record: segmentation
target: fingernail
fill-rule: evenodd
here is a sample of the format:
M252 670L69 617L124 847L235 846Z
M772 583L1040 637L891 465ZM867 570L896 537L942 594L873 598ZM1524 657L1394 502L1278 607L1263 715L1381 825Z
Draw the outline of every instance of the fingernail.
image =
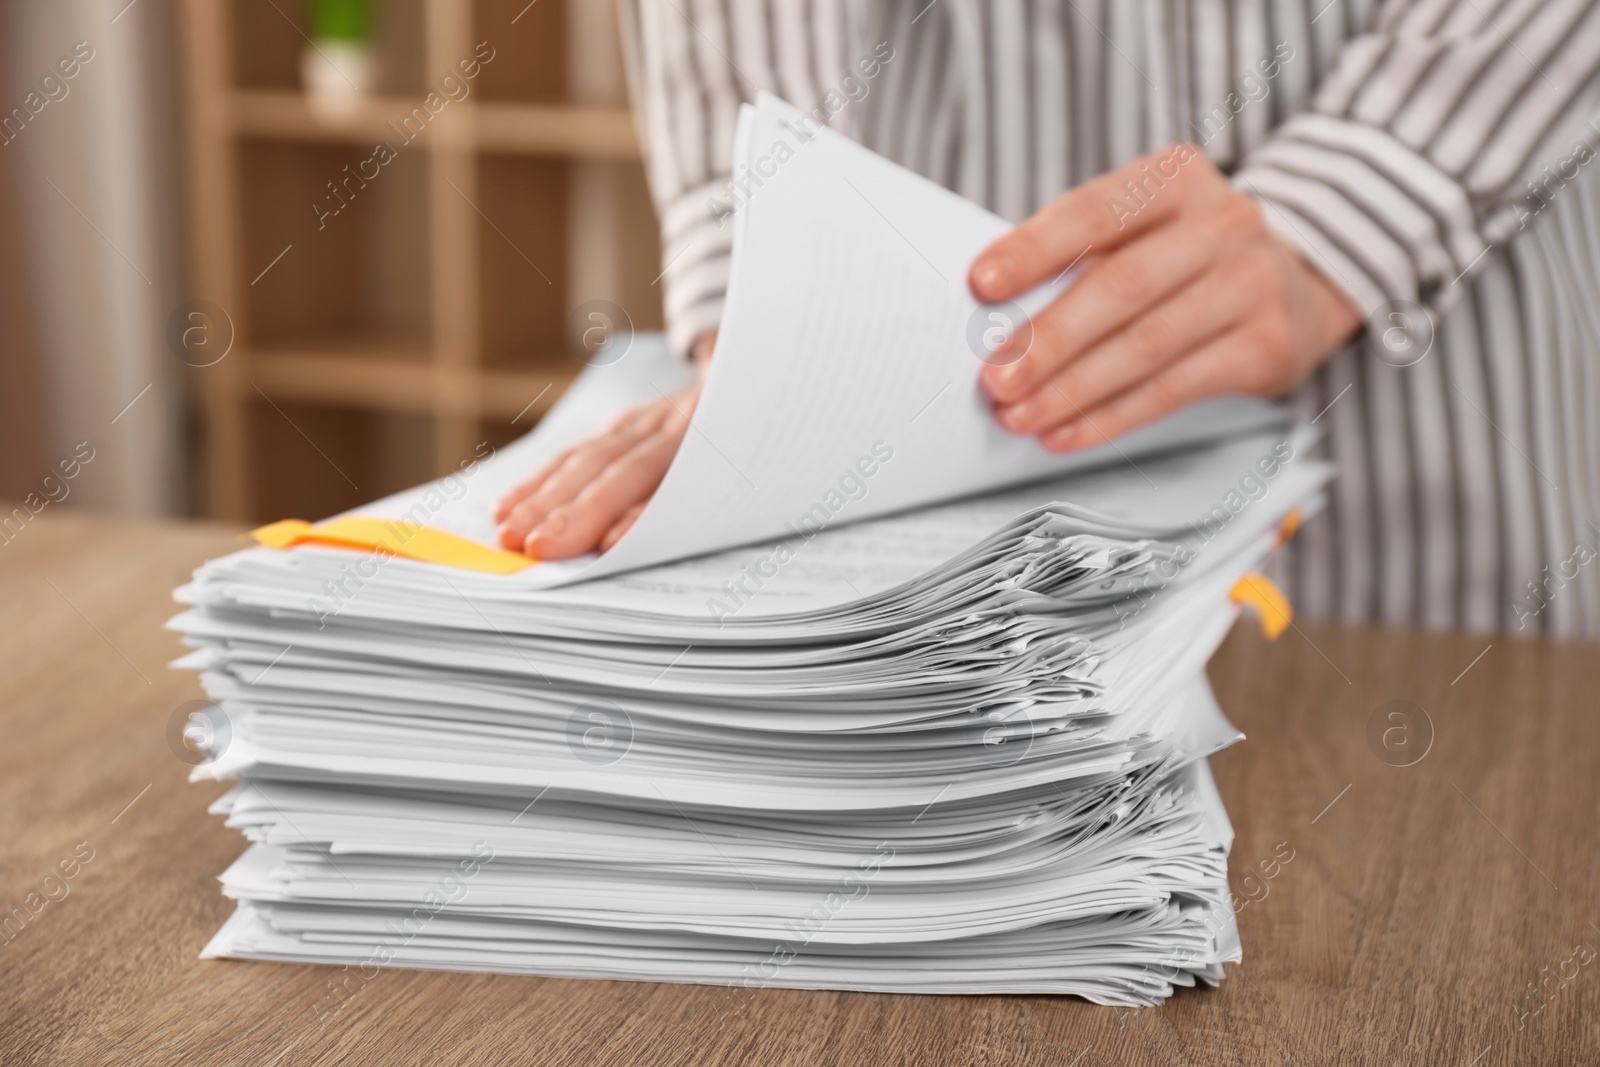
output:
M1013 433L1026 434L1031 432L1032 424L1038 417L1038 405L1030 400L1002 409L999 414L1003 425Z
M1011 366L989 366L981 373L980 382L992 400L1002 403L1006 403L1017 399L1019 376Z
M1079 447L1079 423L1071 423L1053 430L1045 443L1048 449L1055 452L1067 452Z
M996 384L1005 389L1014 389L1024 384L1028 376L1028 372L1024 360L1018 359L1012 362L994 368L995 372Z
M537 540L547 540L558 536L566 530L568 523L565 516L557 514L548 517L531 532L528 538L528 544L532 544Z
M1001 254L983 258L973 269L972 280L980 296L991 296L1003 291L1014 270L1014 263L1010 256Z

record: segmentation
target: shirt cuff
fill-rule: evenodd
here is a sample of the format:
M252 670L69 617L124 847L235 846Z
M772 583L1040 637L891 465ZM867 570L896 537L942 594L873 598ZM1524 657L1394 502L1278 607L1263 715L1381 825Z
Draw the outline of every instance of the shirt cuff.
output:
M726 193L720 180L687 192L662 210L663 302L669 348L674 358L686 360L696 339L719 326L729 277L734 221L731 211L720 210L718 204L726 205Z
M1232 178L1236 186L1262 203L1269 225L1299 250L1367 316L1393 301L1440 304L1461 277L1482 264L1487 246L1465 187L1421 154L1386 131L1367 124L1313 113L1300 115L1283 124L1267 142L1250 154Z

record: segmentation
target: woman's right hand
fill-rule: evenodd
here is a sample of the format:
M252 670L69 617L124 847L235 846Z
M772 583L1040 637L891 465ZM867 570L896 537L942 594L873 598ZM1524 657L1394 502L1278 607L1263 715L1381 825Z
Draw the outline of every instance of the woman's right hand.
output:
M603 433L558 454L527 479L508 491L492 509L502 547L542 560L564 559L595 550L608 551L629 529L659 485L687 431L700 391L697 384L638 406L620 415ZM694 349L695 364L703 372L715 342L715 333L700 338Z

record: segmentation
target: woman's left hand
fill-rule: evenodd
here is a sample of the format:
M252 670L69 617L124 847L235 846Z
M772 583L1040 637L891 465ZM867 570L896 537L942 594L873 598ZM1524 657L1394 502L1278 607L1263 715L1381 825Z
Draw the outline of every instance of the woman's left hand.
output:
M1203 398L1231 392L1270 396L1291 391L1358 329L1363 317L1341 292L1268 227L1258 202L1236 190L1198 148L1183 143L1073 188L985 250L973 263L968 282L984 303L1012 299L1081 261L1084 270L1077 282L990 356L980 381L994 401L999 423L1016 434L1035 436L1051 451L1067 451L1096 445Z

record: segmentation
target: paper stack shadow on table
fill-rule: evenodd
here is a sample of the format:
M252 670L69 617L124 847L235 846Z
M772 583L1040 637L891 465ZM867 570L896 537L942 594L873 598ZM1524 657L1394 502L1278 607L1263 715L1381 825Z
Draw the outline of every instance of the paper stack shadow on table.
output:
M211 748L195 776L237 780L213 808L253 842L221 880L238 908L205 950L207 956L619 978L880 991L1070 993L1107 1003L1150 1004L1240 958L1225 869L1232 834L1204 758L1239 737L1214 704L1203 666L1239 611L1229 593L1274 548L1287 515L1315 506L1328 469L1299 456L1308 439L1268 406L1236 397L1208 404L1089 453L1063 458L997 428L981 395L971 324L987 322L965 289L966 264L1006 223L765 98L742 115L736 157L766 176L735 217L734 265L717 358L687 438L661 489L632 531L606 556L495 574L337 546L257 547L205 564L177 595L190 607L174 620L216 709L199 715ZM534 433L441 481L357 509L493 544L489 503L554 452L594 432L616 411L684 384L659 339L637 335L588 370Z

